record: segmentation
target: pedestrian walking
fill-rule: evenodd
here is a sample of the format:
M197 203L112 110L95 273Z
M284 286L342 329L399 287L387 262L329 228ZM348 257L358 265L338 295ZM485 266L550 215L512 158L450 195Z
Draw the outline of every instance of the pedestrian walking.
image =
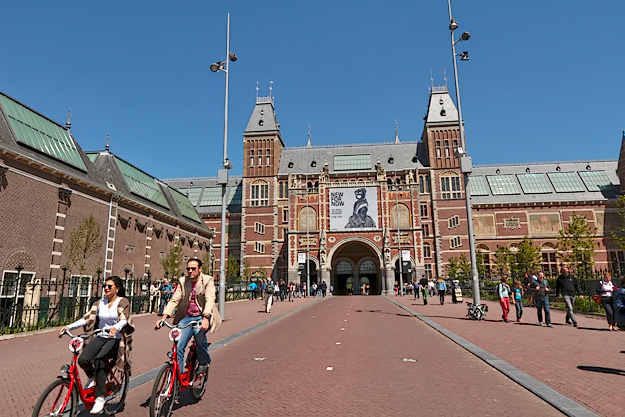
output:
M422 293L424 304L425 305L427 305L428 287L428 281L424 276L420 281L420 285Z
M257 286L256 282L252 281L249 285L250 294L251 292L250 296L252 300L256 300L257 296L258 284Z
M270 313L270 311L272 304L273 300L273 296L275 289L274 285L270 277L267 281L264 291L264 296L263 294L264 299L265 313Z
M437 281L436 287L438 292L440 304L444 306L445 298L445 293L447 289L446 283L445 282L443 278L439 278Z
M539 324L541 326L554 327L551 323L550 316L549 300L548 296L550 291L549 283L545 279L542 270L538 275L536 283L534 287L535 293L535 303L537 308L537 312ZM545 316L545 322L543 322L543 309Z
M619 328L625 328L625 278L622 278L619 284L619 288L614 294L614 303L615 325Z
M525 273L524 275L523 284L525 286L527 297L528 295L528 304L531 308L535 305L534 301L535 289L535 285L536 281L533 278L529 273Z
M434 296L436 291L436 288L433 280L431 279L430 279L427 284L428 286L428 291L430 296Z
M163 316L163 311L165 307L171 298L173 293L173 288L170 283L169 279L165 278L162 285L160 290L161 296L161 298L159 310L159 316Z
M581 300L584 298L579 281L574 275L571 275L568 267L564 266L561 271L561 274L557 277L555 294L557 298L561 292L566 308L566 324L573 324L576 328L578 325L573 312L577 294Z
M149 291L150 301L150 313L153 314L157 312L157 307L159 299L160 291L159 285L158 285L157 281L152 281Z
M513 298L516 311L517 322L522 322L523 309L522 298L524 292L523 287L521 281L517 280L512 290Z
M419 281L415 279L413 286L414 298L414 300L418 300L416 299L420 298L420 290L421 290L420 286Z
M509 322L508 317L509 312L510 308L510 295L511 291L509 286L507 283L507 275L504 274L496 288L496 292L499 298L500 305L502 309L502 317L504 322Z
M618 288L613 284L612 279L611 273L608 271L606 271L602 280L598 283L596 287L595 292L601 296L601 302L606 312L606 316L608 323L608 330L616 331L619 329L615 326L614 317L614 295Z

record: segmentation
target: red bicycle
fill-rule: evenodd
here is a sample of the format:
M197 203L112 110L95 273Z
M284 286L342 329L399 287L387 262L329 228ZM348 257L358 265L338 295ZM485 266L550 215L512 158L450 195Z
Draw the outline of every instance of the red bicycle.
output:
M174 326L165 321L161 322L171 329L169 332L169 338L173 343L172 350L166 354L169 359L166 363L160 370L157 376L154 384L150 401L150 417L169 417L173 410L174 402L181 392L191 387L191 392L195 400L199 400L206 391L208 371L198 374L197 370L199 366L195 347L195 339L191 340L186 356L185 367L187 371L181 372L177 356L177 348L178 342L182 334L182 329L191 326L198 328L201 322L191 322L183 326Z
M73 356L71 364L64 364L61 368L61 375L45 389L36 404L33 413L33 417L46 416L62 416L75 417L77 413L79 400L83 402L86 409L90 410L93 406L95 399L95 387L85 389L80 381L79 368L77 361L79 355L84 345L84 339L105 332L99 329L90 333L74 337L67 329L60 336L66 334L71 337L69 344L69 349ZM107 415L113 415L123 409L130 377L130 370L121 370L114 366L114 360L106 363L107 378L106 383L106 402L103 412Z

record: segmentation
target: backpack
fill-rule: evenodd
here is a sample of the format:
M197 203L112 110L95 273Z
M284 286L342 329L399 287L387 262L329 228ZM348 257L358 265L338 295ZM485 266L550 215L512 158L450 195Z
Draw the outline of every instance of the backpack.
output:
M274 292L274 288L273 283L269 284L268 284L265 290L266 293L269 294L273 294Z

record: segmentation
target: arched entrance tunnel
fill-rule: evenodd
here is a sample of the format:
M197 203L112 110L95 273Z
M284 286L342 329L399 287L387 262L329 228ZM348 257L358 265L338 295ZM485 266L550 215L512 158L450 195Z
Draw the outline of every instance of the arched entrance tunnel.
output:
M335 295L359 294L380 295L382 290L380 265L378 256L371 247L364 243L360 242L350 242L345 244L334 253L332 263L332 283Z

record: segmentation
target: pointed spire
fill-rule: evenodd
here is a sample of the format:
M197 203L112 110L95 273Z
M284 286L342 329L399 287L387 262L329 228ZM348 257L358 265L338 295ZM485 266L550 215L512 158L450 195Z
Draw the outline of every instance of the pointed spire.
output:
M308 121L308 131L307 138L308 136L307 146L309 149L312 145L311 144L311 130L310 121Z
M269 92L269 96L272 103L273 103L274 98L272 94L273 86L274 81L272 80L270 81Z
M67 119L66 124L65 126L68 131L71 129L71 123L70 119L71 115L71 111L68 111L67 115Z
M434 85L434 81L432 71L431 69L430 71L431 75L430 73L431 88L433 89Z
M108 152L110 151L110 135L107 135L106 140L105 150Z
M448 88L447 82L446 69L442 70L444 71L444 77L445 87Z
M395 118L395 142L396 144L400 143L400 141L398 133L398 125L397 118Z
M259 82L257 79L256 90L255 88L256 92L256 101L258 101L259 93Z

